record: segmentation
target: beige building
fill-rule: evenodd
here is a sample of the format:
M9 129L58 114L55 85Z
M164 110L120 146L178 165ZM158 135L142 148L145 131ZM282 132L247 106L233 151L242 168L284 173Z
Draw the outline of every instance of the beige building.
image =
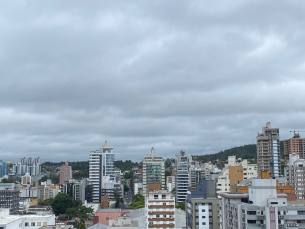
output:
M279 128L271 128L271 123L267 122L265 127L262 128L262 133L257 133L257 159L258 171L259 173L263 171L269 171L269 177L273 178L274 177L279 177L280 173L280 151L279 132Z
M226 192L233 192L234 188L234 185L237 184L242 181L253 177L257 177L258 176L257 169L257 164L248 164L248 161L245 159L241 161L237 161L235 156L229 156L228 159L228 164L225 165L225 167L219 175L216 187L217 187L217 193Z
M67 161L63 166L60 167L60 184L64 184L62 183L67 182L72 179L72 167L68 165Z
M175 228L175 200L172 194L171 193L164 190L156 190L158 191L153 191L149 192L146 198L145 203L145 228Z

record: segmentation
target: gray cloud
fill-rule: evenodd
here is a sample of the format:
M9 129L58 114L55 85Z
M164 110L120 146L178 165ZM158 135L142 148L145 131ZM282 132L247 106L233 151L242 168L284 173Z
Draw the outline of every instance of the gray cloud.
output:
M304 9L305 3L298 1L233 1L214 2L176 1L90 1L51 1L45 2L20 0L1 3L0 12L0 118L1 133L0 148L3 159L15 161L24 156L40 157L44 160L88 160L88 152L101 146L106 138L116 152L116 159L140 161L154 145L157 153L171 158L183 148L188 154L201 154L214 153L232 147L256 142L256 134L267 121L280 128L281 139L291 137L290 130L304 130L303 121L305 106L303 102L305 81Z

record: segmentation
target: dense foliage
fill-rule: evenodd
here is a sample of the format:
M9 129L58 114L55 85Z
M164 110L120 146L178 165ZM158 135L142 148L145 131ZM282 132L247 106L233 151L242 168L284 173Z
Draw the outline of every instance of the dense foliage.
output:
M192 157L198 161L206 162L210 161L213 163L218 160L221 161L226 161L228 158L228 156L236 155L236 158L250 159L255 159L256 157L257 152L256 151L256 144L249 144L251 145L246 145L238 147L236 147L222 151L219 152L215 154L204 155L194 156Z
M185 202L182 202L178 203L175 207L184 211L185 211Z
M128 207L128 208L133 209L137 209L146 207L145 206L145 198L139 194L133 196L133 201Z
M62 214L64 214L68 208L76 207L76 203L75 202L72 198L72 197L68 195L63 193L60 193L56 195L52 204L51 203L52 209L53 211L56 216Z
M17 184L19 183L9 178L3 178L1 182L2 183L13 183Z
M142 163L134 162L133 162L130 160L123 161L121 160L117 160L119 161L114 161L114 166L118 168L123 172L127 171L131 171L133 167L137 167L141 168L142 167Z
M257 144L249 144L243 146L235 147L222 151L219 152L215 154L201 155L196 155L198 156L193 155L193 159L195 159L198 161L206 162L210 161L214 164L217 160L222 161L226 161L228 158L228 156L236 155L236 158L249 159L253 159L252 163L256 163L257 154L256 145ZM284 148L283 141L280 141L280 156L282 160L284 156Z

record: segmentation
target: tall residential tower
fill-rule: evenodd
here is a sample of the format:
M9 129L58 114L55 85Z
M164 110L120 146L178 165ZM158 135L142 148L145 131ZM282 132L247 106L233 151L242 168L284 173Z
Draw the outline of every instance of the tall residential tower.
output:
M262 172L263 171L269 171L269 177L279 177L280 173L280 151L279 132L279 128L271 128L271 123L267 122L265 127L262 128L262 133L257 133L257 157L258 173Z
M107 182L111 180L114 180L114 154L113 147L108 147L108 144L106 140L104 144L101 148L94 151L90 152L89 159L89 180L92 185L92 201L98 203L100 202L102 193L101 194L101 190L103 187L104 181Z
M285 165L286 167L289 159L289 155L293 153L298 154L300 159L305 159L305 138L301 138L300 134L295 132L297 132L298 131L294 131L294 135L292 138L284 140L284 153Z
M185 200L189 186L189 173L190 165L192 160L192 156L190 155L185 155L185 151L180 151L180 155L176 155L175 160L175 168L176 172L175 172L176 192L176 201L177 203L185 201Z
M155 155L155 150L153 147L151 150L151 154L147 156L144 157L143 164L143 194L145 197L148 191L148 185L151 184L158 184L160 185L162 190L165 190L165 168L164 163L163 156L159 156Z

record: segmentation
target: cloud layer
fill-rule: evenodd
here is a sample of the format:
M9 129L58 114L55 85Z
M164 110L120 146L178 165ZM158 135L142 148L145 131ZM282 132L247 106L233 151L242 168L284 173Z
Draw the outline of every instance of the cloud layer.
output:
M0 74L1 78L0 91L0 151L3 159L15 161L24 156L40 157L44 160L59 161L64 160L75 161L88 159L89 151L99 148L106 140L116 151L116 159L141 161L153 145L157 153L172 158L182 149L188 154L206 154L245 144L255 143L257 134L268 120L273 126L280 128L281 139L289 138L292 130L305 130L304 122L305 108L304 98L305 90L305 31L305 4L301 1L226 1L218 2L186 1L45 1L1 1L0 14Z

